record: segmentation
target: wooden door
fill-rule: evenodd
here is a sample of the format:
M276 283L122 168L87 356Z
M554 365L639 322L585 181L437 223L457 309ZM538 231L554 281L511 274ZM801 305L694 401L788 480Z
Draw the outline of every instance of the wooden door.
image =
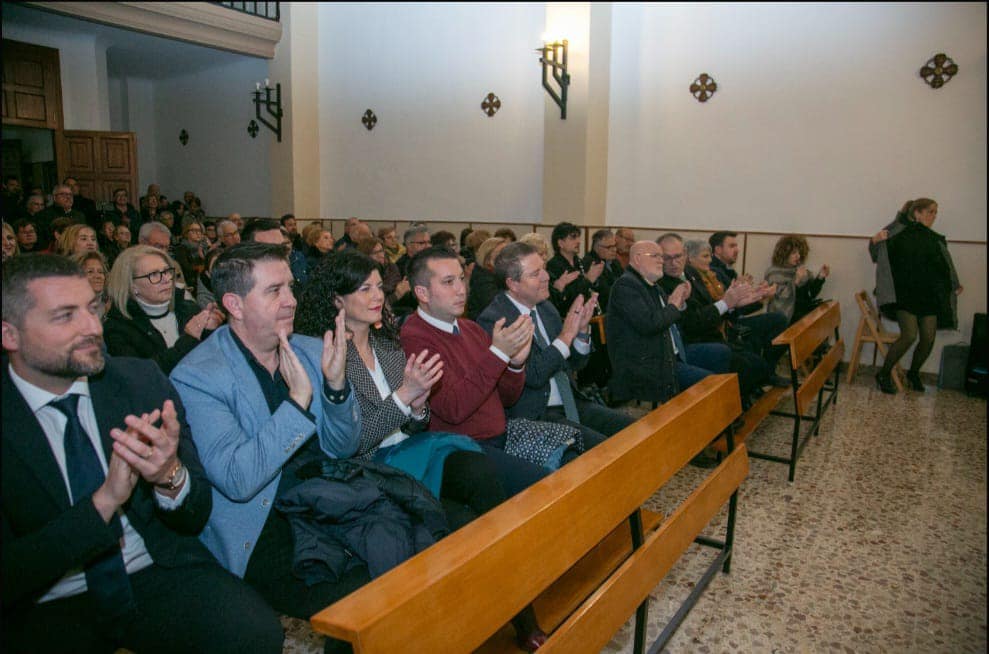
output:
M117 132L66 130L59 135L57 156L60 178L73 177L79 182L81 194L99 203L112 201L112 192L118 188L125 188L128 192L132 203L136 206L138 197L138 177L135 134L131 132Z
M2 123L7 124L60 130L63 124L59 55L59 50L5 39L2 44Z

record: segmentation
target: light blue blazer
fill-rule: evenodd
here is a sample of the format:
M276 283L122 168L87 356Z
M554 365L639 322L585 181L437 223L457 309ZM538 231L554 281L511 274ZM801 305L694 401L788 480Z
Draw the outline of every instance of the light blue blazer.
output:
M240 577L244 575L252 552L274 502L283 466L310 437L317 433L322 451L332 458L347 458L357 451L361 433L360 410L352 392L342 404L334 404L325 397L321 365L322 341L311 337L292 335L289 342L309 375L314 391L309 411L315 418L315 423L290 403L285 401L271 414L255 375L227 326L223 326L186 356L170 375L185 407L187 419L207 476L213 485L213 509L200 539L226 569Z

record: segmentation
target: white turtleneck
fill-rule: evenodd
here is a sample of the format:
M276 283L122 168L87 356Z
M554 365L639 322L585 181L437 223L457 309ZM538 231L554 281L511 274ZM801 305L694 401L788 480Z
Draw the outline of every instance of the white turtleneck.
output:
M137 303L149 318L151 323L164 339L167 347L172 347L177 341L180 335L176 316L174 311L169 310L170 301L160 304L149 304L140 299L134 298Z

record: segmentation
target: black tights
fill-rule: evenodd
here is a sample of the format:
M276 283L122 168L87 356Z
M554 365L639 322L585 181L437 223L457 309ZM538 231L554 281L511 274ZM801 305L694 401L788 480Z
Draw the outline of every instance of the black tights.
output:
M910 369L912 373L919 373L921 367L931 352L934 344L937 326L937 316L933 315L917 316L904 310L896 310L896 316L900 331L900 336L890 347L882 368L882 374L889 375L895 365L917 339L919 334L919 340L913 354Z

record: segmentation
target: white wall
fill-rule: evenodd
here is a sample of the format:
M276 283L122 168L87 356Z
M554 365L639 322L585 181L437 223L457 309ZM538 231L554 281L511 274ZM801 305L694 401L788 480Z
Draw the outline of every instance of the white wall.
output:
M836 234L872 234L889 221L906 199L927 195L940 201L939 228L951 239L986 240L986 7L984 3L856 4L618 4L614 5L608 188L608 224L684 226ZM931 90L917 74L928 58L943 50L960 66L960 73L940 90ZM719 91L705 103L698 103L688 91L690 83L704 71L717 81Z
M319 25L319 96L320 118L319 129L322 188L321 211L325 217L355 215L375 219L431 219L530 220L542 215L543 101L536 48L540 42L545 10L543 4L328 4L320 4ZM490 119L479 106L489 92L494 92L503 102L500 111ZM369 107L379 117L375 130L368 132L359 119Z
M130 93L131 116L134 120L136 110L153 111L154 153L158 163L155 180L170 199L180 198L184 190L193 190L200 196L208 215L215 216L238 212L245 216L271 215L271 186L268 160L270 147L278 147L274 134L262 125L256 139L252 139L247 131L248 122L255 117L252 95L256 83L269 76L267 61L246 57L241 61L188 75L155 81L152 94ZM178 138L182 128L190 134L188 144L183 147ZM152 97L154 105L137 105L136 99ZM142 172L142 185L148 184Z
M64 128L71 130L110 130L109 97L106 62L106 45L94 36L56 32L24 24L3 24L3 38L59 49Z

